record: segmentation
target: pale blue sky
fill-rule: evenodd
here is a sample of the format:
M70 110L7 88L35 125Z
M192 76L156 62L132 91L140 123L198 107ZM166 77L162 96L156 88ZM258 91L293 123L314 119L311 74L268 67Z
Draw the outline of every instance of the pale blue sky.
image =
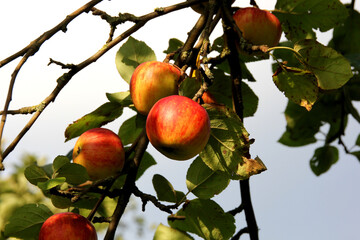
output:
M252 197L259 228L261 240L316 240L323 239L332 240L357 239L360 220L360 192L358 186L360 179L360 164L354 157L341 153L340 160L324 175L317 177L310 170L309 161L316 146L312 145L300 148L289 148L276 142L285 129L285 119L283 113L287 101L272 83L270 61L248 64L258 82L249 84L260 98L259 107L255 117L245 119L245 125L251 137L256 139L251 149L251 155L261 157L269 170L251 178ZM114 61L117 46L95 63L75 76L59 95L55 102L49 106L15 150L4 162L9 169L25 151L52 159L58 155L67 153L75 144L75 140L64 143L64 131L68 124L96 108L106 101L105 92L127 91L129 86L118 75ZM56 65L46 66L50 58L67 63L78 63L91 55L101 48L108 36L108 27L105 22L90 14L84 14L78 19L69 24L67 34L60 32L51 40L45 43L35 57L30 58L19 75L15 85L11 109L40 103L54 88L56 80L64 71ZM49 1L43 0L1 0L0 5L2 12L0 16L0 60L19 50L41 34L54 26L70 13L88 1L56 0ZM151 21L142 29L133 35L137 39L145 41L155 52L159 60L163 60L169 38L177 38L183 41L199 15L189 9ZM155 194L151 182L153 174L158 173L169 179L177 190L186 191L185 179L187 167L192 161L180 162L169 160L157 153L151 146L149 150L159 163L150 169L138 183L138 187L145 192ZM137 15L148 13L156 7L168 5L179 2L175 0L137 1L114 1L101 2L97 7L115 15L119 12L131 12ZM228 188L215 199L226 211L238 206L240 199L238 182L232 182ZM5 128L5 145L14 138L30 116L9 116ZM3 107L11 73L18 60L0 69L0 106ZM145 215L147 223L158 222L166 223L166 214L160 213L148 203ZM359 131L351 118L345 141L349 146L353 144ZM127 111L120 119L106 126L116 132L121 123L131 115L132 111ZM258 5L262 8L273 9L275 5L275 0L257 0ZM319 37L319 41L326 44L331 34L327 33ZM236 219L238 228L245 226L242 215ZM245 6L249 1L237 0L234 5ZM119 27L118 34L130 25L126 24ZM152 232L143 239L152 239ZM359 11L360 5L358 0L356 7Z

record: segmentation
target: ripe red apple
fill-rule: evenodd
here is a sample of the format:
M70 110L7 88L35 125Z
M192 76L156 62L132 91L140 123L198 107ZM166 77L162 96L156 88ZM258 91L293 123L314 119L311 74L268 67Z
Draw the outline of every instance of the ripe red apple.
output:
M210 134L210 122L209 117L205 109L199 104L189 98L183 96L173 95L160 99L152 108L147 116L146 127L147 136L152 145L160 152L169 158L176 160L186 160L192 158L202 151L208 141Z
M243 35L244 39L255 45L267 45L268 47L272 47L278 45L282 32L281 28L281 24L277 17L268 11L253 7L248 7L237 10L233 16L234 21L241 31Z
M53 215L46 220L41 227L39 236L39 240L98 240L97 236L96 231L94 227L91 222L84 217L78 214L70 212L66 212L64 213L60 213Z
M125 160L125 154L124 150L123 145L119 137L115 133L108 129L102 128L95 128L87 131L82 134L78 139L75 145L73 152L73 159L74 163L80 164L86 168L89 175L92 180L102 179L106 177L112 176L121 171L123 168Z
M167 63L155 61L150 61L141 64L136 68L132 75L130 82L130 92L132 100L135 106L139 113L146 115L150 110L153 105L160 99L167 96L178 94L178 84L181 76L181 72L179 68L174 65Z

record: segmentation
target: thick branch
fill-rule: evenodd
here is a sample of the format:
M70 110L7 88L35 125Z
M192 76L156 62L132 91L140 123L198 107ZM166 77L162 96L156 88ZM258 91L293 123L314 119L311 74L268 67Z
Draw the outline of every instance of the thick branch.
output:
M134 166L129 172L126 179L123 189L123 194L120 195L110 223L105 236L104 240L110 240L114 239L116 229L121 218L129 201L130 197L133 192L135 188L135 182L139 164L148 145L148 139L145 131L143 131L135 150L133 162L134 162Z

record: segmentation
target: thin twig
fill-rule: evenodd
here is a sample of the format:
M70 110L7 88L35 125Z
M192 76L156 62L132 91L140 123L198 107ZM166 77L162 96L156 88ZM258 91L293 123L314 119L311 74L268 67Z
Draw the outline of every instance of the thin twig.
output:
M50 103L54 101L60 92L65 86L72 78L72 77L92 63L96 62L96 61L112 48L135 32L142 27L149 21L158 17L169 13L178 10L182 9L191 5L194 1L190 1L181 3L167 7L162 8L162 11L155 11L145 15L139 17L140 20L135 24L106 45L93 55L79 64L75 65L66 73L57 79L57 85L50 95L43 100L43 108L36 111L32 117L25 126L0 156L0 170L4 170L3 161L7 156L17 145L22 138L32 126L36 121L43 111ZM10 102L12 94L8 94L9 99L5 108L4 107L2 125L1 129L3 129L7 113L8 105ZM88 10L93 6L87 4L83 11ZM65 28L68 22L62 22L64 25ZM9 88L9 89L13 89L13 83ZM59 26L60 24L56 25Z

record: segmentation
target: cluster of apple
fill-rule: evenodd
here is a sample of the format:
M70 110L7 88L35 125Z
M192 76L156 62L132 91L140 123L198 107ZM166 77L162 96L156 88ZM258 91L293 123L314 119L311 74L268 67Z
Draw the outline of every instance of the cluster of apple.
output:
M170 159L185 160L192 158L201 152L207 143L210 136L210 121L206 110L198 103L189 98L178 95L178 88L181 78L181 70L176 66L169 63L150 61L141 64L134 70L130 83L130 94L135 107L139 113L147 116L146 125L146 133L151 144L161 153ZM85 167L91 179L96 180L112 176L122 171L125 161L125 154L124 147L118 135L110 130L103 128L94 128L83 133L76 142L73 152L73 161ZM278 44L281 36L281 26L279 20L270 12L253 7L238 9L232 17L241 31L243 38L255 45L267 45L271 47ZM97 236L94 226L85 218L77 213L69 213L56 214L47 219L41 228L39 239L44 240L65 239L96 240ZM210 94L206 92L203 96L204 102L212 103L216 102ZM207 6L200 4L193 9L200 13ZM68 230L62 232L63 228Z

